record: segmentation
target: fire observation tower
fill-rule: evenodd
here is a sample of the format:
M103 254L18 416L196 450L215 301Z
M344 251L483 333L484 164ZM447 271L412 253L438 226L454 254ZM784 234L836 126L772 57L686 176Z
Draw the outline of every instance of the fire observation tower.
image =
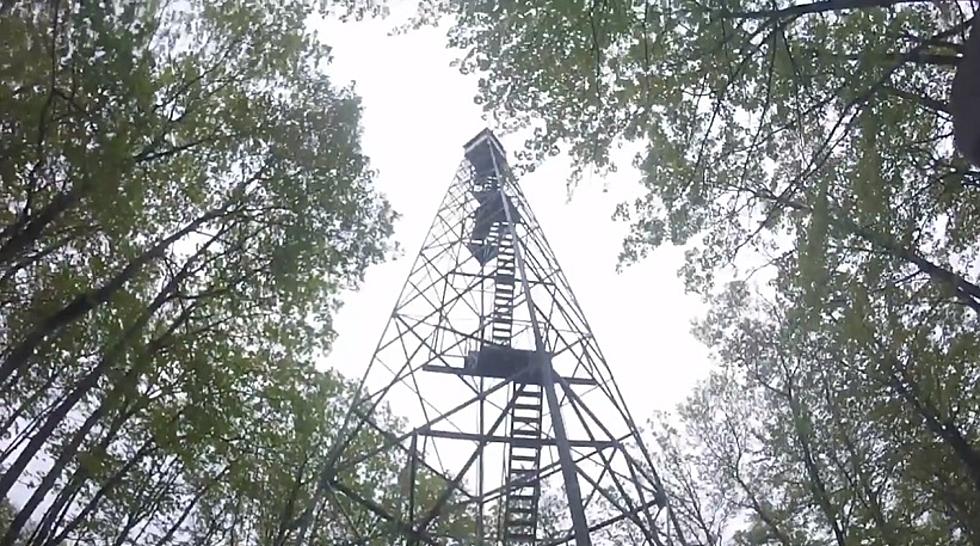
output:
M429 230L371 360L345 430L347 440L334 446L329 488L339 502L356 503L376 514L390 543L531 546L601 544L615 537L629 537L633 544L665 544L668 513L660 482L638 430L571 288L506 161L504 148L488 129L464 145L464 157ZM373 459L383 455L401 462L400 491L368 499L344 478L370 476ZM374 429L386 438L381 446L354 449L354 432ZM399 432L380 430L378 412L389 412L405 422Z

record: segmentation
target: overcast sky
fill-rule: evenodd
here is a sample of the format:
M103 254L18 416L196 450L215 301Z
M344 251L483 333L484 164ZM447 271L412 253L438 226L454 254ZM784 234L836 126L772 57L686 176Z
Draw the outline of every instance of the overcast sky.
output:
M378 187L401 215L393 235L403 248L401 257L370 269L360 291L348 294L334 324L340 335L326 363L353 378L362 376L424 235L462 157L462 145L487 125L473 99L476 87L474 78L464 76L449 65L455 53L445 47L444 30L426 29L401 36L388 36L391 20L320 25L325 40L335 49L332 69L337 85L353 81L363 101L363 146L378 174ZM566 187L570 169L566 158L557 157L520 182L591 325L633 415L642 423L654 409L668 409L682 399L708 368L706 351L690 334L691 321L705 310L696 297L685 294L676 273L682 262L682 250L666 247L620 274L614 271L626 226L610 219L616 204L638 193L638 175L626 156L614 176L586 178L568 201ZM497 134L511 155L521 144L520 138Z

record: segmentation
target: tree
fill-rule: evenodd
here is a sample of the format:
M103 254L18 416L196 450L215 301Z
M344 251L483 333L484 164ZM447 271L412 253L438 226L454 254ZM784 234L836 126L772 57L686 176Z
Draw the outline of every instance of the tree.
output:
M821 330L803 331L781 302L750 303L751 293L740 283L727 291L700 331L726 365L711 376L679 410L680 431L667 429L658 436L670 444L671 436L686 439L685 445L667 452L683 454L683 460L673 459L666 482L674 491L674 504L692 532L713 530L714 541L730 532L744 544L931 544L937 542L975 545L980 538L977 496L968 465L958 457L956 445L930 427L928 414L941 414L945 431L965 435L972 434L976 423L949 414L943 404L954 397L924 396L924 384L897 377L912 368L936 370L939 365L898 367L884 350L873 358L841 343L842 335L826 338ZM704 507L710 498L709 512L721 510L721 518L705 517L691 506ZM904 391L915 388L920 397L911 408ZM930 358L909 350L908 361ZM692 472L701 488L686 487ZM748 518L749 527L740 526L739 518Z
M622 139L646 140L649 149L641 164L648 195L621 211L635 226L623 256L628 262L668 238L678 244L710 236L701 265L727 263L742 249L776 244L763 236L791 229L792 218L827 211L833 229L924 272L976 310L976 284L921 253L921 242L903 228L930 226L941 215L972 211L965 202L975 186L975 174L953 155L944 99L971 16L960 3L882 2L761 3L728 1L705 7L696 2L587 3L546 10L535 3L453 5L461 14L450 32L450 42L464 51L461 70L483 73L479 102L505 126L536 126L528 150L541 159L564 142L579 165L607 166L609 148ZM883 217L880 208L891 211L918 210L915 221ZM951 244L964 245L974 234L967 227L949 234ZM874 207L887 199L894 207Z
M227 504L214 505L212 494L229 492L250 510L252 540L279 539L292 515L288 502L277 521L244 485L252 479L286 491L305 488L302 460L326 432L341 380L314 372L313 362L332 342L331 318L340 288L356 286L365 268L385 256L393 215L384 199L372 190L372 172L359 147L359 102L350 90L333 87L323 71L330 51L306 29L312 7L303 2L253 4L195 2L134 4L3 2L0 30L6 46L0 54L0 174L4 206L0 208L0 414L3 425L0 490L5 498L16 486L27 491L1 532L0 543L56 544L78 538L114 545L152 540L162 545L227 532ZM317 7L321 13L347 17L380 9L369 3ZM302 422L307 394L313 411L331 412L318 423Z

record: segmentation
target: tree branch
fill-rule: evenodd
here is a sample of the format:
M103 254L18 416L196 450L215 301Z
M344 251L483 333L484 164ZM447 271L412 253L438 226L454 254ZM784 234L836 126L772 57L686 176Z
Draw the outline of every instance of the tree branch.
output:
M766 10L730 12L723 14L724 18L745 19L776 19L836 11L873 8L883 8L905 3L929 2L933 0L824 0L809 3L797 4L785 8Z

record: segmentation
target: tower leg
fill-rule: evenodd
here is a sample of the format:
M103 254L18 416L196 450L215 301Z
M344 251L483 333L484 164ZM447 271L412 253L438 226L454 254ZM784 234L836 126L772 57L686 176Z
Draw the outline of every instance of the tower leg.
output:
M555 436L561 470L565 486L568 505L573 525L576 546L591 546L591 542L574 460L572 459L571 450L554 384L554 373L543 338L535 307L532 300L521 244L515 244L514 248L517 267L519 271L535 342L535 349L543 387L548 405ZM507 229L513 237L516 233L514 213L501 187L501 199L508 225Z
M576 546L591 546L587 521L585 517L583 504L575 464L572 455L555 389L550 360L545 357L540 361L543 386L548 404L555 435L560 464L575 535ZM539 356L543 355L543 347L538 347ZM532 317L535 330L539 328ZM536 331L536 336L540 343L540 337Z

